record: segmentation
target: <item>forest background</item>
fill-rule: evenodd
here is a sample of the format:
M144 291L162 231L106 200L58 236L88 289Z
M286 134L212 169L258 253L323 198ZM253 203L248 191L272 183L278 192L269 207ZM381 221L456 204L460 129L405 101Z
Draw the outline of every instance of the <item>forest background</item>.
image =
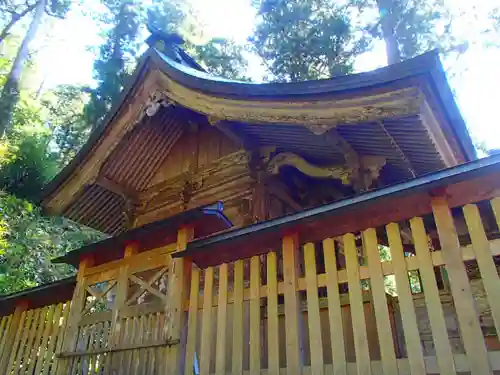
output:
M44 186L71 160L102 120L104 115L118 97L123 85L146 46L147 25L182 36L185 41L184 48L210 73L228 78L259 82L289 82L331 77L369 70L398 62L434 48L439 49L449 78L479 154L483 156L500 148L500 133L494 112L498 99L496 88L500 83L500 0L483 0L476 2L460 0L263 0L34 0L0 0L0 295L60 279L75 272L67 266L51 264L50 259L106 236L60 217L45 217L36 203Z

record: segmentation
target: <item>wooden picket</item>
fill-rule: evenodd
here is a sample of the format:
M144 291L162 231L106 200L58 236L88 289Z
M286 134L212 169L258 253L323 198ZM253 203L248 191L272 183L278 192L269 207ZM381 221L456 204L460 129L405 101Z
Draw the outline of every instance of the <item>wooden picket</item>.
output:
M291 234L284 236L280 250L202 269L187 261L177 279L187 278L178 292L182 320L188 325L178 336L172 337L173 317L169 309L170 295L159 290L160 276L168 269L171 260L165 250L152 257L150 268L141 260L139 271L134 261L116 264L118 271L107 268L108 280L96 275L92 268L86 270L89 278L82 277L83 286L74 293L82 301L73 305L71 313L69 301L30 309L26 306L0 319L0 365L8 375L55 374L153 374L174 373L173 368L177 368L186 375L199 374L267 375L382 374L398 375L433 374L450 375L459 373L486 374L500 370L500 355L498 337L500 330L500 281L494 257L500 256L500 240L491 235L491 219L500 223L500 201L495 198L485 210L485 204L469 204L451 213L445 198L432 198L433 213L425 218L415 217L406 222L393 223L302 244L298 236ZM109 283L103 293L117 284L122 306L95 312L98 300L85 305L85 292L96 280ZM476 263L484 293L481 303L488 305L481 312L491 318L493 335L485 336L467 268ZM449 290L439 287L437 276L444 266L449 278ZM168 345L176 345L183 364L173 364ZM413 291L408 272L418 275L422 291ZM140 293L148 293L155 303L134 303L142 298ZM438 235L430 242L432 228L427 228L428 222L435 223ZM392 279L396 290L388 294L387 281ZM458 322L454 333L447 325L453 318ZM488 229L483 212L488 208L490 213ZM463 219L460 233L456 226ZM63 340L70 332L76 336ZM390 256L381 256L383 248ZM139 272L149 271L140 279ZM172 274L168 272L169 289Z

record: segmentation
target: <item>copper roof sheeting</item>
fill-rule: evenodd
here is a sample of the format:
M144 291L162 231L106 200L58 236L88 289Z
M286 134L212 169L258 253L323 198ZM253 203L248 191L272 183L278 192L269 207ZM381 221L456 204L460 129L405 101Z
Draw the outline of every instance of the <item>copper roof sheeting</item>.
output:
M172 147L182 134L183 130L182 123L182 113L174 107L163 108L153 117L146 117L134 129L130 131L113 152L102 167L101 174L105 177L128 190L141 191L148 186L149 183Z

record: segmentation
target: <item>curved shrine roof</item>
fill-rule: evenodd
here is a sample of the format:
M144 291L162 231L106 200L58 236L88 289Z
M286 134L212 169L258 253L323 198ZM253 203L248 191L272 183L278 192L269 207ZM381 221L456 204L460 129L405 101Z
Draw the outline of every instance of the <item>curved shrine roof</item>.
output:
M320 162L331 162L343 159L343 153L327 140L332 128L360 155L385 155L395 181L387 180L388 184L456 165L476 158L475 151L463 120L454 100L437 53L431 52L400 63L368 72L314 81L291 83L253 83L233 81L213 76L200 70L198 65L183 60L184 55L178 54L178 61L151 47L144 55L119 100L79 153L47 187L43 193L42 203L49 213L60 213L112 234L119 233L125 229L118 216L125 206L121 197L105 187L93 185L96 176L104 171L108 180L128 175L133 194L146 188L163 156L168 153L173 142L157 142L158 146L139 145L134 137L144 128L150 135L153 129L144 125L144 115L138 117L153 92L161 91L174 103L174 107L165 108L158 114L163 120L157 133L165 137L178 137L183 130L183 119L190 117L224 121L227 128L239 138L257 147L276 146ZM134 160L110 166L110 158L120 158L114 150L134 150ZM96 217L96 210L100 210L114 220ZM88 200L99 200L93 209L88 209Z

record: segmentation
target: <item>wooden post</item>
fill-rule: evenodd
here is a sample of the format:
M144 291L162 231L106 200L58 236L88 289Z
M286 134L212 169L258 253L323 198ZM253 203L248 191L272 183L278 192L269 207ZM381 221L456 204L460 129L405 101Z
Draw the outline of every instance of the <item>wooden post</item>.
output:
M301 333L302 333L300 308L297 290L298 276L298 256L299 244L297 235L287 235L282 240L284 271L284 285L285 307L285 323L287 328L286 337L286 347L287 373L292 374L302 374L303 354Z
M69 316L63 341L62 352L73 352L76 348L78 337L78 325L81 317L81 313L85 305L86 293L86 285L84 277L85 270L92 265L93 261L92 257L88 257L81 259L78 269L76 286L73 295L71 303ZM59 359L62 363L58 366L59 374L63 375L67 374L68 365L71 361L71 357L64 359Z
M6 335L6 344L3 349L4 349L0 355L0 373L4 374L11 373L7 367L9 362L10 357L15 354L14 352L16 348L15 337L20 328L20 324L22 323L21 318L23 312L27 310L28 306L28 301L22 301L21 303L17 304L8 328Z
M446 198L440 196L432 199L432 207L441 246L441 251L449 277L451 289L459 323L462 338L466 352L470 362L471 374L475 375L492 373L489 363L485 343L479 322L479 318L475 307L474 300L464 264L461 256L459 240L455 228L453 220Z
M125 261L120 267L117 280L116 289L116 294L112 311L111 327L110 348L119 347L121 334L122 320L120 317L120 310L125 306L127 299L129 276L129 264ZM139 243L131 243L125 246L124 259L130 258L139 251ZM123 353L118 352L112 356L111 363L112 371L120 371Z
M168 348L166 359L167 363L165 367L168 374L179 374L184 373L184 362L187 337L186 314L184 311L184 304L188 297L190 287L192 263L189 259L181 258L177 258L172 260L169 274L167 303L165 307L166 319L165 332L167 340L179 340L179 344L173 345ZM182 251L186 249L187 245L194 237L194 228L190 227L183 227L179 229L177 239L177 251Z

